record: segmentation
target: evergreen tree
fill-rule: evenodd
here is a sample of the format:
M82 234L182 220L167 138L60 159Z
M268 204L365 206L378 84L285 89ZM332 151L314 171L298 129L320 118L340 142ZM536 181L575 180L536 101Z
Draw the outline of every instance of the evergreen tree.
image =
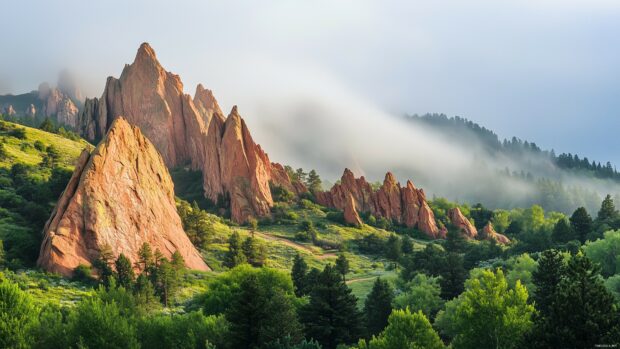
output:
M306 184L311 193L320 192L322 189L322 185L321 187L322 182L319 176L315 170L314 169L309 172L307 179Z
M562 254L556 250L547 250L542 252L538 262L538 267L532 274L532 281L536 287L536 292L533 296L533 299L538 311L541 316L546 316L549 314L555 293L564 275L566 266Z
M346 274L349 273L350 268L348 259L346 257L344 253L341 253L338 257L335 264L335 268L338 273L342 276L343 281L347 282L346 281Z
M298 252L295 256L291 273L291 277L295 290L296 296L301 297L307 294L307 288L306 279L308 271L308 265Z
M94 263L94 267L99 270L99 276L100 280L104 286L109 287L110 283L110 279L113 278L114 273L111 264L113 260L113 253L111 248L107 243L100 249L99 255L97 259Z
M467 271L463 265L463 258L460 254L449 252L442 261L438 275L441 276L440 283L442 291L442 298L447 300L456 297L463 291L465 279L467 278Z
M139 259L137 263L139 268L148 275L150 271L154 265L153 254L152 250L149 244L145 242L138 251L138 255Z
M307 181L307 175L302 168L298 168L295 173L295 174L294 178L298 181L304 183L308 182Z
M24 292L15 284L7 280L0 281L0 348L28 348L34 342L30 331L35 327L38 312L30 296Z
M224 258L224 266L229 268L233 268L238 265L246 262L246 258L243 252L241 240L239 233L235 231L230 237L228 243L228 250Z
M169 306L171 298L173 297L177 290L179 285L179 272L171 262L164 258L159 263L155 272L153 275L155 280L155 288L162 301L165 306Z
M337 345L351 343L359 337L361 330L361 315L357 307L357 299L344 282L341 276L329 263L320 275L319 280L310 293L310 302L301 309L300 316L305 327L306 337L316 339L325 349L335 349Z
M557 222L554 227L552 234L552 238L554 242L561 243L566 243L576 238L574 233L569 223L565 218L560 218Z
M153 307L157 302L153 285L145 273L141 273L136 280L134 292L135 294L136 302L143 307L147 309Z
M401 257L402 253L402 246L401 239L397 236L392 233L386 242L385 249L385 254L387 258L393 261L399 261Z
M597 344L606 343L618 334L620 319L617 306L612 294L606 289L599 273L599 268L582 253L572 256L567 266L565 274L551 298L551 304L548 312L538 319L535 334L531 341L533 347L548 348L594 348Z
M601 222L604 222L616 219L619 214L615 207L614 201L608 193L602 202L600 210L598 211L597 220Z
M392 311L392 302L394 298L394 293L392 288L387 281L377 277L374 284L372 290L369 294L365 302L364 311L366 323L367 335L368 338L379 333L384 329L388 322L388 318Z
M266 256L266 252L264 246L257 240L252 236L248 236L245 240L242 245L242 250L244 255L246 259L249 264L255 267L260 267L265 264Z
M256 274L250 274L241 281L239 295L226 311L226 318L230 324L230 330L231 348L257 348L264 344L290 337L296 340L300 340L300 326L297 319L294 306L280 289L273 289L271 294L266 293L265 288L261 286Z
M575 232L579 240L583 243L586 241L588 235L592 229L592 218L584 207L580 207L575 210L570 219L571 226Z
M413 242L411 238L407 235L405 235L402 240L402 253L406 255L412 253L414 250Z
M133 289L133 285L135 277L132 265L129 259L125 255L121 253L115 262L116 273L116 277L118 285L123 287L128 290Z

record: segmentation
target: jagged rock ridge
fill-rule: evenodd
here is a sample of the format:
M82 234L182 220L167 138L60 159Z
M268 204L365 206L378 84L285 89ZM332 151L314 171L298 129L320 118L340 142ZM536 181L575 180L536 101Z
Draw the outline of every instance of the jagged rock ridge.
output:
M175 206L173 184L167 169L160 155L150 141L146 139L138 128L130 125L122 118L117 118L104 139L90 155L86 150L80 157L73 175L44 228L44 240L41 247L38 265L49 271L69 276L79 264L90 265L97 258L102 247L110 246L115 256L123 253L133 262L138 261L138 250L145 242L150 244L154 250L159 249L168 259L176 251L180 252L189 268L203 270L210 270L184 232Z
M415 188L411 181L407 181L407 185L403 187L398 183L392 173L388 172L381 187L377 190L373 190L371 186L364 177L356 178L349 169L345 169L340 184L336 184L327 192L316 193L317 201L322 205L339 209L345 211L345 221L350 224L361 225L358 212L366 212L378 217L384 217L393 221L411 228L416 228L432 238L445 238L445 230L438 228L434 215L428 204L423 190Z
M157 60L154 50L145 42L140 47L133 63L124 67L120 78L109 77L102 97L98 99L87 99L78 123L78 130L86 139L97 141L107 130L115 118L123 115L130 124L138 126L162 155L167 166L172 167L188 165L203 172L204 195L216 203L225 197L230 200L231 218L237 222L245 222L251 217L260 217L268 215L273 202L269 188L273 173L280 174L279 168L273 169L268 157L253 140L247 127L236 108L225 118L212 92L201 85L197 86L194 99L183 93L183 85L178 75L166 71ZM288 177L278 176L274 181L280 185L293 187L297 193L305 189L292 183Z

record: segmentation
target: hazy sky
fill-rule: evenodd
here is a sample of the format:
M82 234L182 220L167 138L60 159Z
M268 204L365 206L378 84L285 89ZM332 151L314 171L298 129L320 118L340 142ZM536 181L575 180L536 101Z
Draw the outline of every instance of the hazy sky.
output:
M321 99L321 103L339 103L337 96L356 96L350 99L392 114L438 112L466 117L493 129L502 137L515 136L531 140L546 148L583 154L601 161L609 159L620 165L620 87L620 2L611 0L463 1L156 1L35 1L21 0L1 3L3 34L0 39L0 93L20 93L34 89L43 80L54 81L60 68L68 68L80 78L87 96L99 96L108 75L119 76L124 64L131 62L140 43L150 41L164 67L182 76L186 92L193 94L196 84L200 82L213 89L225 112L236 103L250 126L267 120L269 111L297 95L302 104L305 96ZM270 135L258 131L257 142L268 144ZM347 106L340 104L338 110L347 114Z

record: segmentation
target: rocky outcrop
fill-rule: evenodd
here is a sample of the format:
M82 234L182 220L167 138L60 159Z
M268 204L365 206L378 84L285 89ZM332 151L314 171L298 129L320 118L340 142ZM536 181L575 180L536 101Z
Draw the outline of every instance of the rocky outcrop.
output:
M381 187L375 191L364 177L356 178L349 169L345 169L344 173L339 184L334 185L329 192L320 192L315 194L318 202L322 205L343 210L348 207L349 212L353 207L357 212L369 213L377 217L383 217L389 219L398 224L402 224L408 227L418 229L432 238L444 238L446 233L438 228L434 215L427 202L423 190L415 188L412 182L408 181L406 187L401 187L392 173L388 172ZM359 225L355 216L351 213L345 216L345 221L350 224Z
M502 234L496 232L491 222L488 222L479 233L479 238L481 239L488 240L492 240L498 243L499 244L508 244L511 242L509 238Z
M133 63L125 67L119 79L109 77L101 99L87 100L78 121L78 130L85 138L95 141L101 137L119 115L123 115L131 125L138 126L161 154L167 166L171 167L188 165L203 172L203 186L205 196L214 202L230 202L231 219L240 223L245 222L251 217L262 217L270 214L270 208L273 204L269 187L272 173L270 159L253 140L245 123L234 106L229 116L225 118L212 92L198 84L193 99L183 92L183 85L178 75L166 71L160 64L152 48L144 42L140 47ZM296 186L297 191L303 191L302 187Z
M462 236L468 239L475 239L478 234L476 229L472 223L464 216L458 207L456 207L448 210L448 217L450 222L459 232Z
M189 268L203 270L210 270L184 232L175 206L173 184L162 158L152 144L142 134L139 128L131 126L122 118L117 118L104 139L91 154L85 151L81 155L74 173L44 229L44 239L37 264L46 270L70 276L79 264L91 265L104 246L109 246L116 257L123 252L132 262L137 262L139 249L146 241L154 250L159 249L168 259L176 251L180 252Z
M26 117L33 119L37 116L36 115L37 111L35 106L33 105L35 104L30 104L30 105L27 109L25 113Z
M356 227L361 227L363 223L356 208L355 202L353 196L349 193L346 198L344 203L345 205L343 209L343 214L345 222L346 222Z
M275 185L279 186L297 195L300 195L309 191L303 182L297 181L293 181L285 169L281 164L277 163L271 163L270 170L270 174L271 182Z
M112 122L121 115L131 124L139 127L161 154L167 166L172 167L189 164L195 169L200 169L204 161L204 153L203 140L207 134L203 118L195 107L191 97L183 93L183 85L179 76L166 71L160 64L153 49L145 42L140 47L132 64L126 65L119 78L109 77L103 94L99 100L97 108L93 108L93 102L84 108L84 112L80 115L78 128L87 139L92 140L100 139Z
M78 126L78 120L79 110L74 100L58 88L51 88L48 83L43 83L39 86L38 93L38 97L42 104L41 112L43 116L51 118L55 117L57 122L62 125L67 125L74 128Z
M245 123L240 116L235 106L222 126L222 130L214 129L215 135L220 135L219 144L215 144L215 150L218 154L213 158L220 160L210 162L205 166L203 183L212 183L205 190L207 197L213 198L219 195L228 195L230 199L231 218L238 222L245 222L252 217L256 218L269 215L273 202L269 186L270 174L270 163L268 157L259 146L255 144ZM219 123L215 119L212 124ZM214 173L219 170L219 174Z
M9 116L12 116L16 115L16 112L13 106L14 105L9 105L5 108L4 113L5 114Z
M193 102L196 108L200 113L203 117L204 124L208 126L210 121L215 115L221 119L223 119L224 115L221 110L218 103L213 94L211 90L205 89L202 84L198 84L195 93L194 97Z

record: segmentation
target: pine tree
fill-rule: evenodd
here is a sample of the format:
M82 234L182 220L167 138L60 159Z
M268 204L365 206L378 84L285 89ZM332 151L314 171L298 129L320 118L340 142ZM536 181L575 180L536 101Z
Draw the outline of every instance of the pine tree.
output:
M566 268L565 276L561 281L552 296L552 300L548 314L537 320L537 330L531 341L535 347L574 348L594 348L598 344L605 343L617 334L620 317L613 295L606 289L599 273L599 267L581 253L573 255Z
M316 171L313 168L309 173L307 179L306 184L309 190L313 193L318 192L322 190L322 185L321 187L322 182L319 176Z
M440 269L438 275L441 276L440 283L442 291L441 297L447 300L458 296L464 290L464 283L467 277L467 271L463 265L463 257L456 253L449 252L441 262Z
M123 287L127 290L133 289L133 286L135 277L133 269L131 262L125 255L121 253L115 262L116 274L116 278L119 286Z
M244 255L246 259L249 264L255 267L260 267L265 264L266 256L266 252L264 246L257 240L252 236L248 236L245 240L242 245L242 250Z
M571 226L577 235L578 238L583 244L586 240L588 235L592 229L592 218L584 207L580 207L576 209L570 219Z
M554 227L552 234L552 238L554 242L561 243L567 243L567 242L575 239L575 235L569 223L565 218L560 218L557 222Z
M619 214L615 207L614 201L608 193L602 202L600 210L598 211L597 220L601 222L606 222L618 218Z
M257 348L264 344L272 342L289 337L296 341L300 339L300 327L294 307L289 298L279 288L275 288L269 293L260 284L258 278L255 274L250 274L241 281L239 294L230 306L225 314L230 326L231 348Z
M357 298L353 295L339 274L329 263L320 275L319 280L310 293L310 302L302 308L300 316L305 327L307 337L317 340L325 349L335 349L338 344L346 344L351 343L357 339L361 332L361 315L357 307Z
M145 242L138 251L138 255L139 259L137 263L139 268L148 275L150 273L150 269L154 266L153 254L152 250L149 244Z
M99 270L99 276L100 280L105 287L109 287L110 283L110 279L113 278L114 273L111 266L113 259L113 254L112 249L107 243L100 249L99 255L97 259L94 263L94 267Z
M308 271L308 265L298 252L295 256L291 273L291 277L295 290L296 296L301 297L307 294L307 289L306 278Z
M338 257L336 261L335 268L338 273L342 276L343 281L347 282L346 281L346 275L349 271L350 267L349 262L344 253L341 253Z
M562 254L556 250L547 250L542 252L538 262L538 267L532 274L532 281L536 287L536 292L532 297L541 316L546 316L549 314L555 293L565 273L566 266Z
M385 254L387 258L393 261L399 261L401 257L402 253L402 246L401 239L397 236L395 234L391 234L387 241L385 245Z
M156 292L160 297L165 306L169 306L170 302L179 286L179 279L178 272L174 265L169 261L163 257L160 261L154 274Z
M228 243L228 250L224 258L224 266L229 268L233 268L238 265L246 262L246 259L242 249L241 243L241 239L239 233L235 231L230 237Z
M153 306L157 303L155 292L153 285L145 273L141 273L136 280L134 292L136 300L138 304L145 308L149 308Z
M377 277L374 284L372 290L369 294L365 302L364 311L366 323L367 335L368 338L379 333L384 329L388 322L388 319L392 311L392 302L394 298L394 293L392 288L388 282Z
M302 183L306 183L307 181L307 175L302 168L298 168L295 173L295 179L300 182Z

